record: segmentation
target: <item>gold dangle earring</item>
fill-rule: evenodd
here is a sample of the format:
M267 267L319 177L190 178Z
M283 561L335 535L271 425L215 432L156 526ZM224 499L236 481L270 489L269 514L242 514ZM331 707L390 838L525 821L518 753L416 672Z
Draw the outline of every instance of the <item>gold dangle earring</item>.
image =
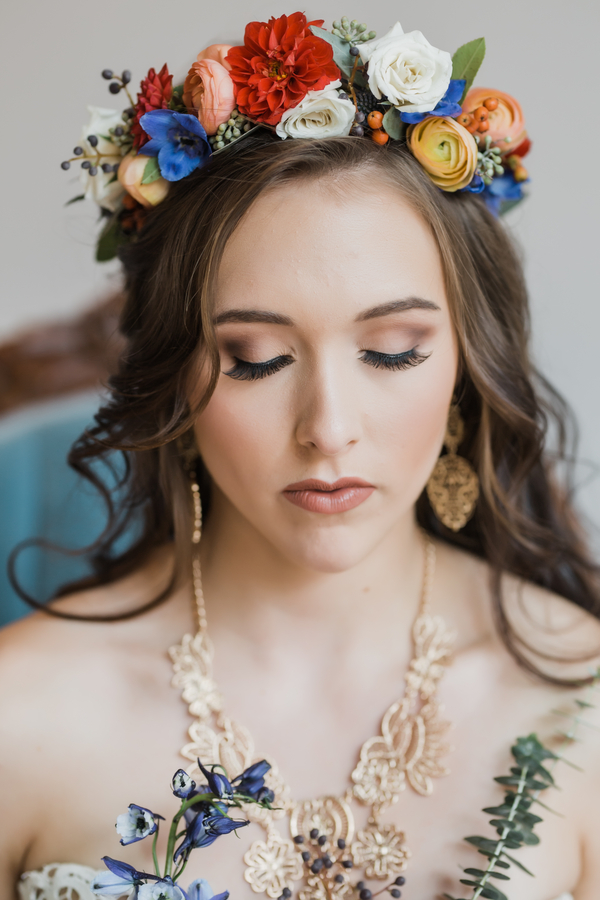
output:
M473 467L466 458L457 455L457 450L464 437L464 423L458 405L452 404L450 408L444 442L447 453L439 457L426 486L427 495L435 514L445 527L455 532L463 528L473 515L479 495L479 478Z

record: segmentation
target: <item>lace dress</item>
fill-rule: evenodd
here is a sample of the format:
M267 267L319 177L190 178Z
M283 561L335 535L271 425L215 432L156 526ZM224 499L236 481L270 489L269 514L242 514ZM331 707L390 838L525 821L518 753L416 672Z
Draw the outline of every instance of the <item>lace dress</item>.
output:
M92 892L90 885L97 871L88 867L72 863L73 864L50 864L40 870L24 873L21 877L18 887L19 900L98 900L98 896ZM562 894L555 900L573 900L572 894ZM124 894L114 900L127 900L130 894Z

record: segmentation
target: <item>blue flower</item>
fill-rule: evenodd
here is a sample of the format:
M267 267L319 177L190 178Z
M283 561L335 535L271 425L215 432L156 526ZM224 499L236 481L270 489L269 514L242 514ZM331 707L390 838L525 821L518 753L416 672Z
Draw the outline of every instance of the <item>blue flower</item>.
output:
M260 802L265 800L271 803L274 798L273 792L269 788L265 788L264 777L271 767L271 766L265 759L250 766L240 775L235 778L232 783L235 787L237 793L242 794Z
M187 892L189 900L228 900L230 892L226 891L215 896L209 884L206 880L201 878L194 881L189 886Z
M175 796L181 799L185 799L194 791L196 784L191 778L183 769L179 769L172 778L172 791Z
M455 117L461 114L462 110L460 105L460 101L466 85L466 79L451 79L447 90L445 94L432 110L424 113L405 112L401 112L400 116L402 121L408 124L415 124L430 116L451 117Z
M485 188L485 184L482 177L478 174L475 174L472 180L466 187L461 190L474 193L479 193L483 192Z
M149 810L134 804L130 804L127 812L117 817L116 828L117 832L121 837L120 843L124 846L143 839L154 833L157 828L156 818L160 819L164 818L153 813Z
M517 182L511 170L507 170L504 175L495 177L492 181L490 185L486 186L483 195L484 199L489 210L495 215L500 215L505 209L514 205L524 199L523 184L528 182Z
M174 883L170 877L159 879L153 884L145 884L139 888L138 900L187 900L186 894Z
M138 896L139 887L148 879L157 880L157 876L138 871L129 864L115 860L109 857L103 857L102 860L109 871L98 873L92 882L91 888L94 893L106 895L121 895L126 891L133 889L132 900Z
M182 179L207 161L212 152L205 130L196 117L189 114L173 112L164 108L145 113L140 120L141 127L152 139L142 147L139 152L146 156L158 157L158 163L161 174L167 181L174 182Z
M204 767L198 758L198 765L207 780L210 791L222 799L233 799L233 788L226 776L214 771L214 765L210 771Z
M175 862L182 855L189 855L192 849L209 846L219 837L232 831L249 824L249 820L235 820L230 818L218 809L214 807L208 812L204 810L200 811L188 827L184 838L174 855Z

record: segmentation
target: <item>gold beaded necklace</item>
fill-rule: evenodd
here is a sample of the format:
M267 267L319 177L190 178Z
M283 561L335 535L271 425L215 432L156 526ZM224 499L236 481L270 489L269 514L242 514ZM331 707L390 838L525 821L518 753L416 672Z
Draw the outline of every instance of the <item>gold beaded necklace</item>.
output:
M454 635L448 632L442 617L430 615L430 596L435 567L435 545L425 534L425 557L422 591L417 615L412 628L413 656L406 674L404 696L390 706L383 717L380 734L364 742L346 793L295 802L276 764L267 758L272 767L265 780L275 795L272 811L249 804L244 810L247 818L263 827L264 839L254 841L244 856L246 881L256 893L265 892L269 898L287 898L298 887L300 900L328 900L343 896L362 882L362 895L371 897L366 881L396 878L401 884L410 854L404 835L394 824L383 822L383 813L396 802L407 784L424 797L432 793L434 778L448 774L439 759L449 750L442 737L449 724L440 720L440 706L436 696L437 687L449 661ZM199 486L193 481L194 519L193 589L198 623L197 635L184 634L180 644L169 649L174 669L173 686L180 688L193 721L189 729L190 742L181 749L181 755L192 763L187 770L191 776L198 774L197 757L206 765L219 764L233 777L263 757L257 756L250 731L226 715L221 694L213 676L213 646L208 634L199 555L202 519ZM357 828L352 808L354 801L368 809L366 828ZM288 818L289 837L282 834L275 822Z

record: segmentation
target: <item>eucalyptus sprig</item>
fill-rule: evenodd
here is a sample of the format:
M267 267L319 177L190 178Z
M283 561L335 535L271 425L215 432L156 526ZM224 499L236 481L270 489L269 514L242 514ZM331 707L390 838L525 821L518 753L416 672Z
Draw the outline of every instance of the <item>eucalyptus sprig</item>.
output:
M580 769L562 754L554 751L545 746L534 733L526 737L519 737L511 750L515 765L511 767L509 775L495 777L495 781L505 787L504 801L501 805L484 808L483 812L491 816L490 825L495 828L498 838L491 838L477 835L466 837L465 841L475 847L489 861L485 869L473 867L464 869L464 874L471 877L460 879L460 883L474 888L468 898L457 898L447 894L442 895L448 900L477 900L481 897L487 900L508 900L507 896L490 880L509 881L511 877L505 873L513 865L532 877L532 872L507 852L517 850L525 845L537 845L540 839L534 832L534 828L542 821L541 817L531 812L531 807L536 804L553 813L539 798L540 793L556 785L548 764L553 768L560 760L575 768ZM594 728L593 724L582 718L583 711L596 707L587 700L575 699L573 712L554 710L555 714L570 719L570 729L556 731L563 745L570 745L577 740L576 735L582 725ZM589 691L594 691L600 681L600 669L593 676Z

